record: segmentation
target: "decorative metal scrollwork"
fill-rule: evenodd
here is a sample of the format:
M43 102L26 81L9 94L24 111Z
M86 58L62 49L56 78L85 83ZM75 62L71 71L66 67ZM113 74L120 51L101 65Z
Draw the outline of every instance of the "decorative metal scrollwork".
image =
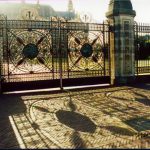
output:
M51 36L49 32L50 31L42 30L35 30L30 31L26 30L9 30L9 46L10 71L9 74L16 74L29 73L31 74L41 72L48 72L52 70L52 57L51 52L52 54L51 45Z
M87 71L92 70L102 69L104 64L103 44L103 41L102 37L104 37L98 32L91 32L85 31L87 32L71 32L69 35L69 51L68 51L70 63L70 70L78 70L78 69Z

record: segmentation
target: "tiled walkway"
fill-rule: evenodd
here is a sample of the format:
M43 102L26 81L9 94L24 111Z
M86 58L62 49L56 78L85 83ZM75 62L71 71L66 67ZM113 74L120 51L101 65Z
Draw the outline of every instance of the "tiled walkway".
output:
M150 84L137 87L120 87L88 90L72 92L66 92L58 94L51 94L21 95L4 95L0 97L0 148L141 148L150 148Z

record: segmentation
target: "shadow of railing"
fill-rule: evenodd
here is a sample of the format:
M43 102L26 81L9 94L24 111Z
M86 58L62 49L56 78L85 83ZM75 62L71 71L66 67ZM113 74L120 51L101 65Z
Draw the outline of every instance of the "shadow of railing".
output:
M136 98L136 102L137 100L138 102L143 104L147 106L150 106L150 99L146 96L137 92L134 91L134 94L142 98Z
M148 130L146 131L150 130L150 119L149 119L145 117L138 117L128 120L124 121L124 122L139 132L144 131Z
M136 132L131 130L132 129L128 129L123 127L117 126L112 126L114 125L110 126L112 125L108 126L100 126L100 128L102 128L103 130L103 128L113 133L114 134L119 135L132 136L136 134Z
M85 142L84 141L80 136L79 132L75 131L74 131L71 136L70 139L71 137L71 141L74 146L75 149L85 149L87 147Z
M75 132L81 131L82 132L94 133L96 129L96 126L88 117L78 113L69 111L61 110L60 110L56 112L56 115L60 123L61 122L63 124L64 124L69 127L75 130Z
M95 132L97 126L94 123L90 118L77 112L77 107L74 103L71 96L71 92L69 90L65 90L65 92L67 92L69 98L68 105L67 105L70 110L71 111L59 110L56 113L56 115L59 121L60 122L65 125L72 129L73 129L73 131L70 137L71 139L72 144L74 145L73 148L77 149L81 149L86 148L86 141L80 137L80 132L91 133L91 134Z

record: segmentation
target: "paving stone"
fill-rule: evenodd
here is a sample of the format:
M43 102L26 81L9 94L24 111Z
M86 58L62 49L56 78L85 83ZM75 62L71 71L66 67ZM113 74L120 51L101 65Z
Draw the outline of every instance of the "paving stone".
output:
M21 145L17 138L13 138L18 135L16 135L8 118L10 115L13 119L13 124L16 128L19 134L23 144L22 147L29 148L150 148L150 140L149 136L150 124L150 93L148 89L133 88L125 86L123 87L118 87L103 89L97 89L82 91L71 92L69 97L68 93L49 94L20 96L5 96L5 104L3 103L7 112L3 113L4 109L1 109L2 113L0 113L0 148L17 148ZM15 99L16 103L10 102L10 99ZM7 132L7 136L3 134Z

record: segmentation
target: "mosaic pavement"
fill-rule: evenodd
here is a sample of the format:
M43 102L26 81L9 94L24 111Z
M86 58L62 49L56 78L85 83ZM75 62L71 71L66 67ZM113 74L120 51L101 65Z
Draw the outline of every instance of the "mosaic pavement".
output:
M65 91L64 93L56 94L24 95L7 95L1 96L0 115L0 148L72 148L141 148L150 148L150 84L146 88L130 87L120 87L88 90L72 92Z

